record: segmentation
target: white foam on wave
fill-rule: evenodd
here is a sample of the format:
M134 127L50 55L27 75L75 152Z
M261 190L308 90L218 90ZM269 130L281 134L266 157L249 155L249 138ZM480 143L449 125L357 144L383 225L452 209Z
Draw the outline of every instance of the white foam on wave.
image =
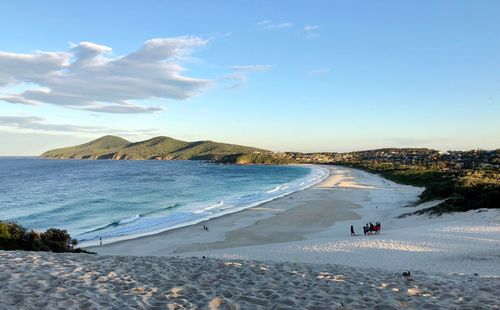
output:
M209 210L222 206L224 203L224 201L220 201L219 203L212 205L202 210Z
M329 169L319 166L309 166L302 166L310 169L310 173L303 177L288 183L282 184L268 191L253 193L238 197L229 198L207 207L200 206L200 209L193 209L176 213L166 218L151 218L136 216L120 221L119 224L130 223L139 220L135 225L131 226L125 225L120 228L106 234L108 242L112 242L154 234L177 228L196 224L209 219L240 211L257 206L262 204L310 187L326 179L330 173ZM87 240L88 245L92 245L96 241Z
M140 217L140 215L138 214L134 216L129 218L123 219L118 222L118 224L125 224L133 222L139 219Z
M280 190L281 186L277 186L273 189L266 192L268 193L272 193L277 191Z

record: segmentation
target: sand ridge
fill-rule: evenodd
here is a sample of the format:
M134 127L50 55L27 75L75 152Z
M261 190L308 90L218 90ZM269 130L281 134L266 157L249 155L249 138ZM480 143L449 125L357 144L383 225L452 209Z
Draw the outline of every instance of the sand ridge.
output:
M53 309L57 308L74 309L127 309L131 308L148 309L356 309L364 308L383 309L442 309L478 306L497 310L500 300L496 293L500 290L500 278L470 275L451 274L432 275L421 272L414 272L408 277L401 274L376 269L356 268L330 264L324 265L212 259L164 257L127 257L21 252L0 252L0 294L2 301L0 309Z

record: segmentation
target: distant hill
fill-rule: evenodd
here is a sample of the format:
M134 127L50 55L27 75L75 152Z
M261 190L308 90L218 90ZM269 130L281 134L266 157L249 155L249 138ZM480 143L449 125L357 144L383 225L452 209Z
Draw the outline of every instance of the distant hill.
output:
M117 136L108 135L95 140L81 145L52 150L45 152L40 156L44 158L67 159L116 159L145 160L149 159L166 160L194 160L198 159L209 160L217 160L221 158L233 155L251 154L257 152L268 152L268 151L256 148L244 146L207 141L188 142L174 139L169 137L161 136L147 140L133 143Z

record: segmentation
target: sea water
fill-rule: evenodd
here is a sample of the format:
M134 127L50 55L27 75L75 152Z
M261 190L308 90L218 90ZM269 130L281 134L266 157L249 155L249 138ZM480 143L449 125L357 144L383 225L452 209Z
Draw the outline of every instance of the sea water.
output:
M198 161L167 161L53 160L24 157L0 157L0 220L14 221L31 229L44 230L51 227L65 229L74 237L85 244L94 244L100 237L107 241L123 239L149 234L191 224L254 206L308 187L324 179L329 170L314 166L294 166L222 165Z

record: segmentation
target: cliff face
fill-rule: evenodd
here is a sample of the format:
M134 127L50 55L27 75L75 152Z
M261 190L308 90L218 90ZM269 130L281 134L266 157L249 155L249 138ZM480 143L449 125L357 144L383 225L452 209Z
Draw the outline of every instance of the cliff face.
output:
M264 150L251 147L207 141L188 142L162 136L143 141L132 143L122 138L115 136L105 136L90 142L76 146L52 150L45 152L40 156L44 158L63 159L102 159L125 160L129 159L134 160L183 160L198 159L211 160L234 154L249 154L257 152L268 152Z

